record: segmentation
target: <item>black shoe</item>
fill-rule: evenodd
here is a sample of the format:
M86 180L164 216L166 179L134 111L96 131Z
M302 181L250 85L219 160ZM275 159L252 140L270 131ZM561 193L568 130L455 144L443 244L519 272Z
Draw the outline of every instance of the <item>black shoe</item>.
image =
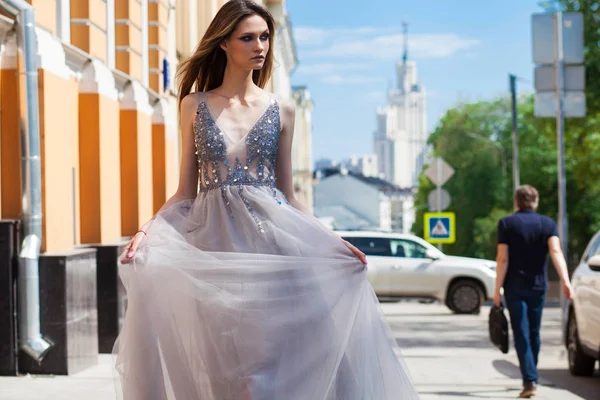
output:
M524 384L524 388L522 392L520 393L519 398L530 398L535 396L537 392L537 384L534 382L527 382L525 383Z

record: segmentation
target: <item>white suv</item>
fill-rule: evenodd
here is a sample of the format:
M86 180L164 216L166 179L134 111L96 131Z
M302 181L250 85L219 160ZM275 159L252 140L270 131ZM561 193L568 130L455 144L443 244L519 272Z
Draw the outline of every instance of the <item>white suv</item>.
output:
M573 375L584 376L593 376L596 361L600 359L600 232L598 232L588 245L579 265L574 272L572 279L574 291L573 299L570 303L565 314L565 333L568 352L569 369Z
M488 260L450 256L445 255L435 247L417 236L401 234L364 231L337 231L343 238L357 247L367 255L368 265L367 276L378 297L408 297L436 299L444 303L455 313L468 314L479 313L481 305L493 296L496 274L495 270L496 262Z

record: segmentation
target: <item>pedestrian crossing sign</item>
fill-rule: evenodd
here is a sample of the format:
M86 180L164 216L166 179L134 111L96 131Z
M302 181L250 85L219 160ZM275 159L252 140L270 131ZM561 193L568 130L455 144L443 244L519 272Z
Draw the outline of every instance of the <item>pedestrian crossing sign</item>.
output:
M424 214L424 226L425 240L433 244L450 244L455 243L456 239L455 234L456 227L455 220L455 214L452 212L433 212Z

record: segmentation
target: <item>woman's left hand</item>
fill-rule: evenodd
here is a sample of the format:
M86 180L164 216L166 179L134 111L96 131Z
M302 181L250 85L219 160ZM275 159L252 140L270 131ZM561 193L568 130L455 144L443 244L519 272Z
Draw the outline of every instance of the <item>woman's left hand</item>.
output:
M367 260L365 254L353 245L347 241L343 239L342 240L342 241L346 247L348 247L352 252L363 264L367 264Z

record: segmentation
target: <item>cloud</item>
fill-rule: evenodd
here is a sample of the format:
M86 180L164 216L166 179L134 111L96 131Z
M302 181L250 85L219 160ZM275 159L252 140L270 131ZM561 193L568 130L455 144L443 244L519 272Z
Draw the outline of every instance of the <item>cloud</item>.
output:
M315 64L310 64L306 65L300 64L295 73L313 75L320 75L325 74L338 73L344 71L365 71L374 68L374 64L364 63L319 63Z
M313 57L334 57L345 58L352 57L386 59L394 60L402 57L403 49L403 36L399 34L379 36L371 39L352 41L342 41L330 44L323 48L316 49L305 53L306 56ZM479 41L470 39L464 39L454 34L429 34L416 37L409 40L409 54L414 58L443 58L451 56L461 50L469 49L480 43Z
M326 29L308 26L293 27L293 34L296 44L303 46L318 46L323 44L327 39L340 36L345 37L347 36L368 35L380 34L388 32L394 32L397 28L373 27L366 26L353 28L330 28Z
M294 40L297 45L318 45L323 43L329 34L326 30L320 28L310 27L294 27L293 32Z
M368 75L347 75L333 74L329 74L322 77L321 82L328 84L334 85L357 84L362 84L378 82L382 82L384 80L379 77Z
M354 29L346 28L339 28L327 29L308 27L300 27L295 29L296 41L301 49L302 57L335 58L349 58L353 57L364 59L396 60L402 57L404 45L404 35L395 28L387 28L359 27ZM479 40L462 37L454 33L432 33L428 34L410 34L408 40L410 58L442 58L451 56L463 50L469 50L480 44Z

